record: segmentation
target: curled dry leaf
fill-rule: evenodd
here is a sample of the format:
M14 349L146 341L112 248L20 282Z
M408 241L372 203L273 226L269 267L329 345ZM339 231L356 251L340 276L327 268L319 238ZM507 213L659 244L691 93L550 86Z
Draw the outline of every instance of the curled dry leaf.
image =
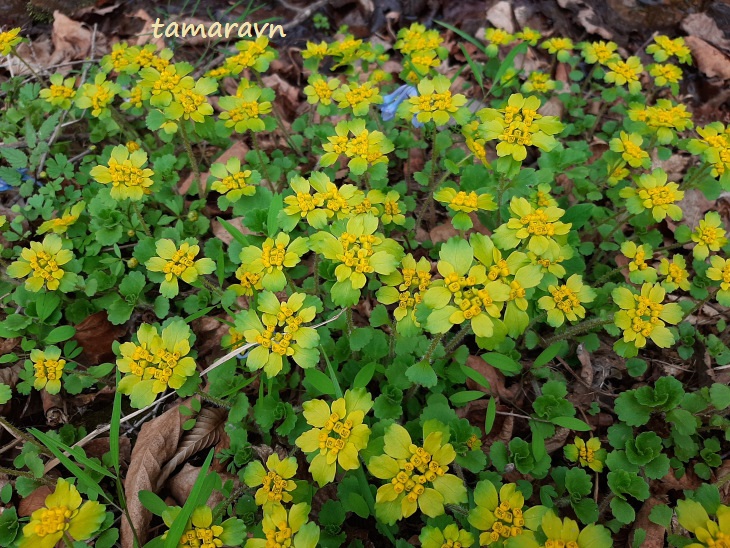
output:
M508 389L505 386L505 378L503 374L478 356L470 355L467 360L465 365L483 375L490 382L490 388L487 389L479 385L470 379L467 379L467 387L471 390L480 390L487 393L504 400L511 401L515 398L516 392L515 387Z
M158 479L165 464L177 454L179 442L182 434L182 424L184 419L179 412L179 406L175 406L159 416L143 424L132 452L130 463L125 480L124 486L129 515L140 538L140 542L144 543L151 518L151 514L141 503L138 497L138 493L143 490L155 491L158 484ZM131 528L126 519L121 521L121 544L123 548L133 548L134 540Z
M565 443L571 432L570 430L565 428L559 427L554 435L545 441L546 452L550 454L563 447Z
M92 31L80 22L71 19L59 11L55 11L52 34L52 40L54 47L54 51L53 58L55 62L78 60L83 59L88 56L91 51L92 43Z
M682 22L681 26L689 35L701 37L704 40L720 48L730 51L730 40L727 39L723 30L719 28L718 23L706 13L694 13L687 16Z
M730 79L730 59L719 50L702 39L696 36L689 36L684 39L690 49L700 71L711 78L718 77L724 80Z
M41 390L41 398L46 419L47 424L52 428L56 428L64 424L68 423L68 416L66 410L66 404L63 398L60 394L50 394L45 390Z
M487 12L486 17L488 22L493 26L504 30L509 33L513 33L518 30L515 26L515 21L512 10L512 3L505 0L501 0L491 7Z
M165 464L156 480L155 490L159 490L169 476L173 473L176 468L198 452L216 444L224 434L224 428L228 410L220 408L202 408L196 419L195 426L184 434L178 445L176 454Z
M641 545L644 548L663 548L665 545L664 538L665 540L666 529L660 525L656 524L649 520L650 513L653 507L663 503L655 497L651 497L645 501L637 515L636 520L633 525L631 536L633 539L639 529L643 529L646 533L645 539Z

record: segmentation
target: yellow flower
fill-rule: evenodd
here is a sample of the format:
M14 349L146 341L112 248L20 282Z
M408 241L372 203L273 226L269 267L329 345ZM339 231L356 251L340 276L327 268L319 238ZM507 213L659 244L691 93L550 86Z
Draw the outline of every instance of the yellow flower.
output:
M220 524L214 523L212 511L208 506L201 506L194 509L179 540L178 548L218 548L222 546L240 546L246 537L244 521L232 517ZM170 528L181 511L180 507L170 507L162 513L163 522ZM169 533L169 528L160 539L164 541Z
M87 83L80 88L76 97L75 103L78 108L85 109L91 109L91 116L98 118L106 118L112 116L108 106L113 102L114 98L121 90L121 86L112 82L106 81L106 74L100 71L96 76L93 84Z
M434 79L423 79L418 85L419 95L409 98L408 102L402 103L403 107L398 109L399 115L405 112L401 117L409 119L414 113L419 122L424 123L432 120L439 126L445 125L453 115L457 121L463 117L458 110L466 104L466 97L460 94L452 95L450 88L451 84L450 79L438 74Z
M686 262L683 256L679 255L675 255L671 262L666 258L662 258L659 268L659 273L666 278L660 283L669 293L679 288L687 292L690 289L689 274L686 269ZM708 276L712 279L710 275L708 269ZM715 258L714 256L711 260Z
M157 255L148 260L145 265L150 272L164 272L164 279L160 287L160 293L167 298L172 298L179 293L178 278L189 284L193 283L201 276L212 273L216 269L215 262L209 258L195 259L200 250L199 245L192 245L185 241L178 247L171 239L161 239L156 242L156 249Z
M663 304L666 291L658 284L644 283L641 289L641 293L637 294L625 287L615 288L612 292L613 301L622 309L614 314L614 324L624 331L622 342L631 343L636 349L645 347L648 337L660 348L670 348L674 342L674 335L665 327L665 323L676 324L683 319L682 308L677 303Z
M444 513L444 504L459 504L467 501L467 492L464 483L458 476L449 473L449 465L456 459L456 453L449 441L449 428L434 419L423 424L423 433L424 441L422 447L414 444L408 431L400 424L391 424L385 431L383 455L375 456L368 461L368 469L372 475L388 482L378 488L375 506L377 518L390 525L401 519L409 517L419 509L428 517L437 517Z
M196 365L195 360L189 354L191 350L190 339L192 333L188 325L181 319L176 319L162 330L161 336L153 325L142 324L137 332L137 343L131 342L122 343L119 348L121 355L116 361L119 371L126 374L121 380L117 388L121 393L129 395L132 407L141 408L153 403L156 395L170 388L180 389L189 377L195 373Z
M415 72L422 77L428 74L431 68L438 67L441 63L441 59L438 57L436 52L432 50L420 51L414 52L408 60Z
M586 442L580 438L576 437L573 444L564 446L564 452L566 459L572 462L577 462L584 467L588 467L593 470L600 473L603 469L607 451L601 448L601 443L599 439L592 437Z
M320 104L326 106L332 104L333 92L337 89L340 84L340 80L333 78L327 80L321 74L315 73L308 78L308 85L303 90L307 98L308 104Z
M103 184L111 183L112 187L110 193L111 197L116 200L129 199L133 201L138 201L151 192L153 170L144 167L147 161L147 153L141 150L130 153L126 146L118 145L113 148L107 166L98 165L91 169L90 174L94 179Z
M101 59L100 66L107 73L114 72L124 72L131 63L130 54L136 55L140 49L139 47L135 46L130 47L126 42L116 43L112 46L112 51Z
M303 502L294 505L288 510L281 506L276 506L269 512L264 512L262 527L266 539L250 538L246 541L244 548L282 548L286 547L301 548L317 548L320 536L320 529L315 523L307 521L310 510L308 503Z
M547 311L547 320L550 325L554 327L558 327L563 324L566 318L570 321L574 322L581 318L585 318L585 309L581 304L592 302L595 298L596 294L590 287L583 285L581 275L574 274L570 276L565 284L558 286L552 285L548 287L549 296L541 297L538 301L538 305L543 309Z
M643 70L643 66L637 56L631 56L626 61L620 60L615 60L607 62L607 68L609 69L604 76L604 80L609 83L614 83L619 86L626 85L631 93L639 93L641 90L641 84L639 78Z
M650 210L655 221L659 222L668 216L675 221L682 220L682 209L675 203L682 200L685 192L678 190L678 184L673 182L666 183L668 176L664 170L656 169L650 174L642 174L637 181L637 188L627 187L621 190L619 195L627 200L626 205L629 212L635 214L639 214L646 210Z
M471 525L482 532L479 539L481 546L503 546L503 541L517 537L519 541L525 540L527 546L537 545L532 531L526 530L526 525L542 515L546 509L540 505L526 510L524 503L524 496L517 488L516 484L512 483L503 485L498 492L495 486L488 480L483 480L478 483L474 492L475 507L469 512L468 520Z
M510 203L511 216L508 222L498 227L493 236L494 243L503 249L513 249L523 241L527 244L528 249L537 255L544 253L555 238L566 235L570 230L571 224L558 221L566 211L556 207L533 208L525 198L513 197Z
M337 470L337 463L345 471L360 468L359 452L367 446L371 430L363 421L373 404L370 394L362 388L345 391L344 396L334 401L331 406L322 400L311 400L303 403L303 415L309 425L313 427L298 437L295 442L306 454L315 454L310 464L309 470L313 478L321 487L333 481Z
M724 259L718 256L711 256L710 261L712 266L707 271L708 278L720 282L720 289L716 296L718 302L724 306L730 306L730 260Z
M250 68L257 72L262 73L268 70L271 61L277 58L277 53L273 48L269 47L269 39L264 36L260 36L254 40L244 40L240 41L235 45L239 52L226 60L226 66L229 67L234 75L238 75L244 68Z
M384 134L378 131L369 131L365 126L365 119L359 118L350 121L341 121L335 127L336 135L328 137L329 142L322 145L325 153L320 160L320 164L325 167L331 165L344 153L350 160L347 164L352 174L361 175L371 166L380 163L388 163L387 154L394 149L393 143L386 138Z
M572 52L574 45L572 41L568 38L559 37L555 37L544 41L541 45L542 48L547 50L551 54L556 55L558 60L561 62L567 62Z
M484 38L489 42L490 42L485 51L488 56L494 56L499 52L499 47L510 44L516 37L502 29L496 28L486 28Z
M698 259L702 260L706 259L710 251L717 252L728 243L722 221L721 216L716 212L713 211L706 213L705 218L700 220L698 226L691 235L692 240L697 244L693 249L693 256Z
M61 350L55 346L51 346L42 351L39 349L32 349L30 356L30 360L33 366L35 379L33 385L35 389L40 390L44 389L50 394L58 394L61 388L61 377L67 360L61 359Z
M546 93L556 88L556 84L555 81L551 80L549 74L539 72L535 71L530 73L527 80L522 84L521 91L528 93Z
M628 134L621 130L619 138L610 139L610 149L615 152L620 152L622 157L630 166L635 168L640 167L648 167L650 160L648 152L644 151L641 147L643 140L641 136L634 133Z
M256 192L256 185L260 182L261 177L258 171L246 169L241 170L241 163L239 158L235 157L230 157L225 164L218 162L213 164L210 168L210 175L215 178L210 189L226 196L229 202L234 203L244 196L253 196Z
M400 198L400 195L397 191L391 190L385 196L383 200L383 213L381 216L381 222L385 225L392 223L402 226L405 224L406 220L402 207L399 202Z
M38 292L44 287L51 291L59 289L66 291L70 290L76 279L76 275L61 268L73 259L73 254L71 250L63 249L64 243L59 236L52 234L46 236L42 243L36 242L30 242L30 248L24 248L21 252L21 257L7 267L7 275L13 278L22 278L30 276L25 283L26 289L33 292Z
M682 64L691 64L691 52L685 43L684 39L680 37L672 40L667 36L663 35L659 35L654 38L655 44L652 44L647 47L647 53L652 54L657 62L663 62L672 56L676 56Z
M552 509L543 514L540 524L543 532L547 538L543 546L547 548L563 547L568 548L611 548L613 544L610 531L601 525L591 524L581 530L576 522L568 518L562 520L554 514Z
M398 39L394 45L395 49L400 51L405 55L410 55L417 51L436 50L441 46L443 39L440 33L436 30L427 30L424 25L418 23L414 23L409 27L400 29L397 35Z
M64 79L62 75L57 73L51 76L49 88L42 89L39 95L52 105L65 109L69 109L76 94L76 89L74 88L75 78L72 77Z
M529 27L524 27L523 29L515 34L516 38L524 41L533 46L535 46L542 36L540 32Z
M652 77L654 77L655 84L658 86L662 86L674 84L678 84L681 79L683 74L681 68L675 65L666 63L668 64L654 64L650 66L649 72Z
M431 281L431 264L425 257L421 257L417 264L411 253L402 258L402 268L388 275L380 276L384 285L378 290L376 295L379 302L388 305L398 303L393 313L395 319L398 332L405 336L411 336L416 334L420 325L415 316L415 308L423 299L423 295L430 285Z
M327 54L328 50L328 46L327 42L323 41L318 44L308 41L306 45L306 49L301 52L302 58L306 60L311 59L322 60Z
M268 88L263 90L257 86L253 86L244 90L240 95L220 98L219 105L225 111L220 114L220 119L225 121L225 126L234 129L238 134L247 131L258 132L267 129L261 115L270 113L272 109L271 101L274 97L274 91Z
M682 104L674 105L667 99L658 99L655 105L647 107L640 104L631 104L628 113L630 119L645 124L646 128L656 133L659 144L667 144L671 142L674 136L672 129L678 131L682 131L693 127L693 123L691 119L691 113L686 111L686 105Z
M250 246L243 248L240 254L241 263L246 266L248 271L255 274L262 274L261 283L264 288L271 291L279 291L283 290L287 282L285 271L299 264L301 258L309 249L307 237L298 237L292 241L287 233L279 232L274 239L268 238L259 246Z
M699 502L691 500L678 500L677 505L677 518L680 525L694 535L697 541L686 545L686 548L724 548L730 541L730 507L720 503L715 512L718 521L712 520L703 506Z
M76 204L69 209L66 209L61 217L59 218L48 220L41 224L37 231L38 234L43 234L49 231L59 234L65 233L71 225L73 225L79 218L84 209L86 204L83 201Z
M241 265L236 271L235 275L239 282L239 284L234 284L230 286L238 295L251 296L253 295L255 291L259 291L264 288L261 283L262 275L253 273L248 270L247 265Z
M281 460L276 453L271 453L266 462L266 468L257 460L249 464L243 472L243 481L250 487L262 486L255 492L255 500L256 504L263 507L265 512L270 512L273 506L291 502L292 498L290 492L296 488L296 483L291 479L297 472L297 462L295 457L291 457Z
M379 104L383 102L383 98L379 93L379 89L371 83L367 81L360 85L356 83L342 85L332 93L332 99L338 102L338 108L343 109L350 108L355 116L366 116L369 110L371 104Z
M33 512L29 523L24 526L23 535L18 544L18 548L53 548L65 535L73 540L82 541L91 538L101 525L105 518L105 506L95 501L87 501L82 503L82 499L76 487L63 479L58 479L54 492L46 497L43 507Z
M477 211L492 211L497 209L497 205L491 194L485 193L478 194L473 191L468 193L463 191L458 191L450 187L446 187L439 190L434 193L434 199L443 204L456 213L452 220L453 226L459 230L467 230L473 227L473 222L468 214Z
M13 51L16 45L22 41L22 39L19 35L21 29L19 27L0 33L0 55L7 55Z
M629 264L629 277L632 283L655 282L657 278L657 273L655 269L646 263L646 258L652 259L653 253L652 247L648 244L644 244L637 246L637 244L631 241L622 242L621 251L624 256L632 260Z
M419 538L422 548L470 548L474 542L474 537L468 531L461 529L455 524L451 523L442 529L435 527L427 526L422 529Z
M601 63L599 64L605 65L610 61L619 60L620 58L616 52L617 44L613 42L598 41L596 42L586 42L581 45L581 54L587 63L592 64Z

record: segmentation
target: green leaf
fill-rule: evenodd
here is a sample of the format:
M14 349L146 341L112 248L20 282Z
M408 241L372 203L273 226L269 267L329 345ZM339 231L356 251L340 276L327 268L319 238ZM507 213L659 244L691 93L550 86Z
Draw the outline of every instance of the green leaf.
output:
M710 402L718 411L722 411L730 406L730 387L719 383L714 383L710 388Z
M522 371L522 366L511 358L495 352L489 352L481 357L489 364L498 369L507 375L516 375Z
M137 271L132 271L123 279L119 286L119 290L122 295L128 297L132 296L136 299L144 288L146 281L145 275Z
M505 57L493 79L494 83L487 94L491 94L495 86L502 78L509 69L514 66L514 61L517 55L520 55L526 53L528 49L528 44L523 42L514 47Z
M596 209L595 205L591 204L576 204L569 207L564 215L559 221L566 223L571 223L572 225L571 229L576 230L581 228L589 221Z
M359 351L369 344L373 337L375 331L371 328L367 327L365 328L358 328L353 330L349 338L350 349L355 352Z
M479 385L483 387L488 390L491 390L490 382L480 373L474 369L465 365L460 365L462 372L469 378Z
M390 320L388 312L385 306L379 303L372 311L370 317L370 325L373 327L378 327L389 324Z
M147 490L140 490L138 496L139 500L145 508L154 514L160 516L168 510L168 506L159 496L152 492Z
M313 369L306 369L304 375L307 383L308 383L318 391L323 394L333 396L337 393L334 384L328 375L317 369L311 368Z
M650 512L649 516L649 520L653 523L660 525L668 529L670 528L673 512L669 506L665 504L658 504L653 506Z
M249 245L249 243L245 236L236 228L224 219L217 217L218 221L229 234L238 242L244 247Z
M481 65L478 65L474 62L463 44L460 46L461 50L469 65L476 80L480 87L483 87L483 78L482 74Z
M25 153L21 150L17 148L2 147L0 150L0 155L7 161L11 168L16 169L26 168L28 164L28 159Z
M10 508L6 508L0 516L0 545L5 546L9 546L13 545L13 541L16 537L18 532L19 526L17 513L14 507L11 506Z
M495 398L490 398L488 403L487 408L485 419L485 435L489 435L493 427L495 421L496 415L496 403Z
M559 341L552 344L547 348L541 352L541 354L537 356L533 364L533 367L540 367L547 364L555 358L563 345L562 341Z
M412 382L428 388L435 386L438 382L437 376L431 365L426 361L420 361L407 368L405 374L408 379Z
M164 548L178 548L179 541L185 530L186 525L192 514L194 509L207 500L213 489L213 484L216 474L207 475L215 450L211 449L203 465L195 482L192 490L182 509L176 517L170 528L164 544Z
M485 396L485 393L480 391L473 391L468 390L464 391L458 392L450 396L450 400L456 407L461 406Z
M67 326L60 326L53 329L46 337L44 341L47 344L53 344L61 342L72 338L76 332L74 327L66 325Z
M42 322L48 318L53 313L60 303L61 301L60 297L54 293L47 292L38 294L35 301L37 317Z
M569 417L562 416L550 419L552 423L565 428L576 431L590 431L591 427L583 421L574 417Z
M368 364L359 371L356 376L351 387L356 388L365 388L372 378L375 372L376 364L373 362Z
M280 194L274 194L270 203L267 218L267 233L270 238L274 237L280 228L278 218L279 220L279 213L283 208L283 196Z

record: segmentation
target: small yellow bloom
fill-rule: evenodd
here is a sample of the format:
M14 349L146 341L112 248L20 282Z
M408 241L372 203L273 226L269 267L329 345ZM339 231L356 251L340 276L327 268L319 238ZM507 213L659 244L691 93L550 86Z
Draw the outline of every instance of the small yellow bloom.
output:
M296 488L296 483L291 479L297 472L297 462L295 457L291 457L281 460L276 453L271 453L266 462L266 468L257 460L249 464L244 471L243 480L249 487L259 487L255 495L256 504L263 507L265 512L270 511L273 506L291 502L292 498L290 492Z
M683 256L679 255L675 255L671 262L665 258L662 259L659 267L659 273L666 278L660 284L669 292L673 291L679 288L687 292L690 288L689 274L686 268L686 262ZM711 277L709 271L708 269L708 277Z
M55 346L50 346L44 350L34 349L31 351L30 358L34 371L35 380L33 385L36 390L40 390L44 389L50 394L58 394L61 388L61 377L67 360L61 359L61 350Z
M52 219L41 224L37 231L38 234L43 234L50 231L54 232L56 234L61 234L66 232L70 226L74 224L78 220L80 215L85 208L86 203L82 201L68 209L66 209L60 218Z
M214 163L210 169L211 176L216 178L211 185L211 190L218 192L226 196L229 202L234 203L244 196L253 196L256 191L257 185L260 181L261 177L257 170L241 169L240 159L236 157L232 157L227 160L226 164L218 163Z
M587 42L582 44L581 54L587 63L592 64L601 63L599 64L605 65L610 61L620 60L620 58L616 51L617 47L617 44L613 42L598 41L596 42Z
M585 309L582 304L594 301L596 294L590 287L583 285L581 275L574 274L570 276L565 284L558 286L552 285L548 287L549 296L541 297L538 301L538 305L543 309L547 311L547 320L550 325L554 327L558 327L564 323L565 319L573 322L585 317Z
M38 292L44 287L51 291L61 288L65 292L77 277L73 274L65 271L62 267L73 259L73 254L71 250L63 248L63 240L54 233L45 237L42 243L36 242L30 242L30 248L24 248L21 253L21 257L7 268L7 275L13 278L23 278L29 276L24 284L29 291Z
M559 37L555 37L544 41L541 45L542 48L547 50L551 54L556 55L558 60L561 62L567 62L572 52L574 45L572 41L568 38Z
M13 51L16 45L22 41L22 39L19 35L21 29L19 27L0 33L0 55L7 55Z
M185 241L178 247L171 239L161 239L156 242L157 256L151 258L144 264L150 272L164 272L164 280L161 284L160 291L164 297L171 298L179 293L178 278L189 284L193 283L200 277L215 271L215 262L209 258L195 259L200 250L199 245L192 245Z
M23 527L23 535L18 545L19 548L53 548L66 535L74 540L81 541L91 538L101 525L105 517L105 506L95 501L83 502L77 488L63 479L58 479L54 492L46 497L44 506L32 513L30 522Z
M346 84L335 90L332 94L332 99L338 102L339 109L352 109L354 116L363 116L367 115L371 104L379 104L383 102L383 98L379 93L379 89L371 83L367 81L360 85L356 83Z
M604 465L604 461L607 455L606 450L601 448L601 443L599 439L592 437L586 442L580 438L576 437L573 444L564 446L564 452L566 459L572 462L577 462L584 467L588 467L593 470L600 473L603 469Z
M657 62L663 62L672 56L676 56L682 64L691 64L691 52L685 43L684 39L680 37L671 40L668 36L663 35L659 35L654 38L654 44L647 46L647 53L652 54Z
M609 69L603 79L609 83L614 83L619 86L626 85L631 93L639 93L641 90L641 84L639 78L643 70L643 66L637 56L631 56L626 61L620 60L615 60L607 62L607 68Z
M334 78L327 80L321 74L315 73L308 78L308 84L303 90L307 98L308 104L320 104L326 106L332 104L333 92L340 86L340 81Z
M693 249L693 256L698 259L703 260L709 255L710 251L717 252L728 243L722 221L721 217L717 212L711 211L706 214L704 218L700 220L698 226L692 234L691 239L697 244Z
M113 149L107 166L98 165L91 169L90 175L100 183L113 185L110 192L111 197L116 200L129 199L133 201L138 201L151 192L153 170L144 167L147 161L147 155L145 151L139 150L131 153L125 145L118 145Z
M650 174L642 174L637 181L637 188L627 187L620 191L620 196L627 199L626 205L629 212L635 214L639 214L646 210L650 210L655 221L659 222L669 216L674 222L682 219L682 210L676 203L684 199L684 192L679 190L678 184L674 182L667 182L668 177L665 171L661 169L656 169Z
M100 71L96 76L93 84L89 83L84 84L79 90L75 100L76 107L83 109L91 109L91 116L98 118L107 118L111 116L109 107L116 95L120 93L121 89L120 85L106 80L106 74Z
M671 331L665 327L665 323L676 324L682 320L683 314L681 307L676 303L662 304L667 291L658 284L644 283L639 294L626 287L615 288L612 292L613 301L622 309L614 314L614 324L624 331L622 342L627 343L632 343L636 349L643 348L649 337L659 348L667 348L672 346L675 340Z
M52 105L65 109L69 109L76 94L76 90L74 86L75 80L73 77L64 79L62 75L57 73L51 76L49 88L42 89L39 95Z
M653 248L648 244L638 245L631 241L626 241L621 246L621 251L624 256L632 260L629 264L629 278L634 283L655 282L657 278L657 271L646 262L646 258L651 259L653 255Z
M681 68L675 65L666 63L668 64L654 64L650 66L649 74L654 78L656 86L664 86L674 84L678 84L681 79L683 74Z
M450 89L451 83L448 78L438 74L433 80L423 79L418 85L418 95L409 99L408 103L404 102L404 108L399 110L399 115L404 109L406 113L405 118L409 118L415 114L418 121L424 123L432 120L439 126L446 125L452 116L461 117L457 115L460 108L466 104L466 97L460 94L452 95Z
M640 167L648 167L650 160L648 152L641 148L643 141L641 136L634 133L628 134L621 130L619 138L615 138L610 141L610 149L615 152L620 152L622 157L630 166L635 168Z

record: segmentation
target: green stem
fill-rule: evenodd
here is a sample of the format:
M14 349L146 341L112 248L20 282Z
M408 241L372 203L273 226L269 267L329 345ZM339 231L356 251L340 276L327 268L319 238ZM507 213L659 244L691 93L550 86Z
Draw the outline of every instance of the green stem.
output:
M204 277L200 275L199 279L204 287L217 295L217 296L222 297L224 292L221 288L213 284Z
M694 188L694 184L698 179L706 174L712 167L712 164L704 163L687 181L683 181L679 186L679 190L686 190Z
M347 333L348 337L351 337L354 330L354 325L352 307L348 307L346 311L347 327Z
M356 474L360 485L360 489L366 500L370 509L372 515L375 515L375 500L373 496L363 468L365 464L364 465L364 460L358 468ZM394 547L396 544L396 540L386 524L379 529L388 537Z
M213 523L216 523L218 519L222 517L229 505L233 504L242 496L248 491L248 487L245 484L233 490L230 496L223 502L219 508L213 515Z
M20 60L23 65L27 68L28 68L32 75L36 77L40 82L44 82L42 78L24 58L16 54L15 57Z
M313 274L312 272L314 283L314 295L318 297L320 296L320 287L319 270L319 266L320 258L318 253L315 253L313 261Z
M6 474L10 476L17 477L22 477L37 481L52 488L56 483L44 477L40 478L35 477L32 473L11 469L0 467L0 474Z
M590 142L596 132L599 128L599 125L602 119L609 107L609 103L604 102L601 106L595 120L593 125L587 137L586 136L586 141Z
M142 226L145 233L148 237L153 237L149 227L146 223L140 210L139 206L136 201L132 201L132 206Z
M261 151L259 143L258 138L255 132L252 132L252 140L260 165L269 187L272 193L276 193L275 182L272 180L268 170L267 164L263 161L263 155Z
M419 211L414 228L416 231L433 199L433 192L452 174L448 171L437 181L430 182L427 192L424 203ZM474 156L471 153L455 165L459 167L463 164Z
M462 341L471 329L471 323L467 322L454 336L448 343L445 347L445 352L447 356L451 354Z
M73 548L73 541L71 540L66 532L64 532L62 538L64 545L68 548Z
M426 353L421 361L426 361L430 365L432 362L432 356L436 349L438 345L444 336L446 334L442 333L436 336L432 341Z
M609 319L596 318L582 322L573 326L572 326L564 331L549 338L544 340L545 347L549 346L555 342L571 338L601 326L613 323L613 316Z
M185 149L191 164L191 168L193 172L193 178L198 190L199 199L205 199L206 189L202 186L199 168L197 161L194 156L191 143L185 127L184 121L182 121L179 126L181 131L180 133L183 143Z
M41 444L34 438L28 435L10 423L0 415L0 424L15 437L21 439L27 443L30 443L36 446L43 455L53 458L55 456L46 447Z
M201 399L207 402L222 408L227 409L231 409L232 407L229 403L221 399L211 395L205 392L198 388L195 392Z

